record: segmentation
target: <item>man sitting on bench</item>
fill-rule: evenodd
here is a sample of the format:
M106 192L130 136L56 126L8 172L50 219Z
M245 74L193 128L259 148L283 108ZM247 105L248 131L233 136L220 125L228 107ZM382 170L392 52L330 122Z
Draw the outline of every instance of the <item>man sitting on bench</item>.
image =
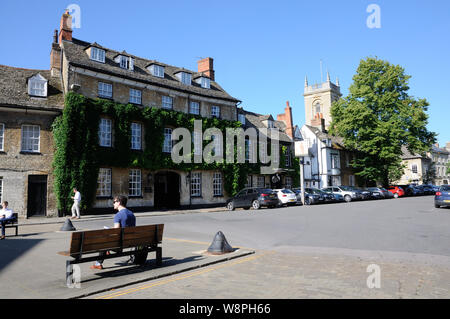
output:
M1 235L0 240L4 240L5 238L5 226L7 222L14 220L13 212L12 210L8 208L8 203L9 202L5 201L1 203L3 208L4 209L0 210L0 217L1 231Z
M132 212L126 208L127 201L127 197L123 196L124 195L120 195L115 197L113 201L114 209L119 212L114 216L114 228L132 227L136 227L136 218ZM102 265L104 260L100 258L109 252L103 252L99 254L100 259L96 263L89 268L94 269L103 269Z

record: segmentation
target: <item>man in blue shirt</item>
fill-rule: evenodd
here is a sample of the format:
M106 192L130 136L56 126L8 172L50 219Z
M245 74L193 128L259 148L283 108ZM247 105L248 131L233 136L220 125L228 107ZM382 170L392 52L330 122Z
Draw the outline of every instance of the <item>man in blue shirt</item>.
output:
M113 201L114 209L119 212L114 216L114 228L135 227L136 225L136 217L131 211L126 208L127 201L127 197L120 195L115 197ZM100 258L95 264L90 267L92 269L103 269L102 264L104 260ZM103 252L105 253L100 253L99 257L105 256L108 252Z

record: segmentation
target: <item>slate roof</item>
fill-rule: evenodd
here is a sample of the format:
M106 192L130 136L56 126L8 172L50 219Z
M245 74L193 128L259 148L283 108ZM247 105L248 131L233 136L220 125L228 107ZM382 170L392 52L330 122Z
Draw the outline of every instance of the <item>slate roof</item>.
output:
M239 113L244 114L246 118L246 122L245 126L246 128L251 127L253 127L257 129L260 128L266 128L268 127L261 122L270 118L271 118L271 115L264 115L251 112L243 110L240 110ZM278 121L274 120L274 126L279 129L279 140L283 142L285 142L292 143L293 141L285 132L286 126L284 122L282 121ZM270 130L269 131L269 137L271 137Z
M211 88L207 90L192 80L192 85L185 85L179 81L175 74L181 71L187 72L192 74L194 78L203 75L201 73L169 65L158 61L141 58L125 52L127 56L134 58L134 71L123 69L113 59L119 54L124 55L124 51L121 52L105 48L96 43L91 43L73 38L72 42L68 41L62 41L62 45L65 55L68 60L70 65L81 67L103 73L146 83L167 88L207 97L222 99L236 103L240 101L230 95L216 82L211 80ZM105 63L97 62L91 60L85 50L91 46L99 47L105 50ZM146 68L153 63L164 66L165 70L165 78L160 78L152 75Z
M25 107L23 106L39 109L64 109L64 97L60 78L52 77L51 76L50 70L36 70L19 68L8 66L0 65L0 106ZM48 86L47 91L48 95L46 98L36 97L30 97L28 94L28 79L38 73L48 80Z
M449 155L450 153L446 148L440 148L433 144L432 147L431 152L436 153L444 154Z
M337 149L341 149L345 150L344 141L342 137L334 136L331 135L321 131L321 129L308 125L304 125L307 127L321 140L326 139L330 139L332 144L332 147Z

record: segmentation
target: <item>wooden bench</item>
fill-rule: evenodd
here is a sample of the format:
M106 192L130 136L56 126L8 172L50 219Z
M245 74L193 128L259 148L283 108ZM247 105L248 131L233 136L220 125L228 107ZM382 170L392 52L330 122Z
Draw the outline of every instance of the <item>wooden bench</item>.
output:
M18 236L18 213L13 213L13 215L14 219L12 219L6 222L5 225L5 229L8 228L15 228L15 236Z
M108 259L134 255L138 252L134 249L139 249L139 255L145 255L141 264L145 262L148 252L156 251L156 266L162 265L162 247L158 246L162 241L164 224L157 225L150 225L131 227L84 231L76 232L72 233L69 251L59 252L57 253L64 256L69 256L75 259L66 261L66 282L72 274L72 265L82 263L95 261L99 259ZM99 253L110 251L110 253L99 258Z

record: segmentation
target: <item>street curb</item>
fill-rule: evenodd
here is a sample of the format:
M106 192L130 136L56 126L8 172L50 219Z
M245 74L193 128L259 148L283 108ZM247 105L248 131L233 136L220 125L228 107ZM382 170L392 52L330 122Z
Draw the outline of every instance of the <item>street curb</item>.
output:
M228 261L242 257L248 256L256 253L253 251L246 251L236 255L210 262L198 265L193 266L163 274L142 279L115 286L101 289L97 291L85 293L80 295L68 298L66 299L79 299L88 297L94 295L109 291L123 288L129 286L158 279L171 276L182 273L201 268Z
M210 211L198 211L194 210L184 211L179 211L157 212L146 212L140 213L138 212L133 214L137 217L135 218L142 217L150 217L154 216L155 217L175 215L203 213L227 212L226 208L218 210ZM55 217L62 220L41 221L26 223L21 222L19 218L18 227L27 226L52 225L53 224L63 224L66 220L71 218L68 216L64 217ZM93 215L82 216L82 218L78 220L70 220L74 223L85 222L99 220L103 220L112 219L114 216L113 212L109 215L104 215L96 217Z

